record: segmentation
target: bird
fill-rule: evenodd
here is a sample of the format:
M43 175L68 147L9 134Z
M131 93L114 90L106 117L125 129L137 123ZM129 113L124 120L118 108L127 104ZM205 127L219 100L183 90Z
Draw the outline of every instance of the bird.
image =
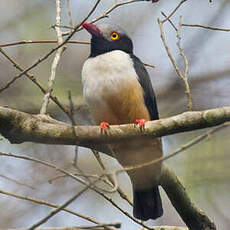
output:
M131 39L123 29L116 25L105 23L95 24L84 22L82 25L91 35L90 55L85 61L82 68L83 99L89 107L90 112L96 124L100 126L102 130L109 129L109 125L118 125L130 123L134 123L143 129L146 121L159 119L157 104L155 94L150 79L149 75L142 62L133 52L133 43ZM138 219L145 221L151 219L157 219L163 215L162 203L158 187L161 173L161 162L148 165L144 167L136 168L127 171L131 181L133 190L133 216ZM130 167L147 163L162 156L162 146L161 139L149 137L141 138L133 140L110 144L115 157L123 167Z

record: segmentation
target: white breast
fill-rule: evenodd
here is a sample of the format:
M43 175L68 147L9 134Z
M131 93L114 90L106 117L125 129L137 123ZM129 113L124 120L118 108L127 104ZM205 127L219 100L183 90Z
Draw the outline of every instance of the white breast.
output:
M137 81L138 77L135 71L132 60L128 54L122 51L116 50L111 52L110 52L90 58L86 60L83 66L82 72L83 94L84 99L87 104L91 107L99 106L103 106L103 97L104 93L114 95L118 91L126 84L129 83L126 81L133 81L133 80Z

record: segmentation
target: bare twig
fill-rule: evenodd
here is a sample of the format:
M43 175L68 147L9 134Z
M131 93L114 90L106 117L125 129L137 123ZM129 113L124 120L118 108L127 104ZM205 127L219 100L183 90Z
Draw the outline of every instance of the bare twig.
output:
M36 223L32 225L32 226L28 228L28 230L32 230L38 227L42 224L44 223L52 217L62 210L75 200L82 194L96 183L100 178L99 176L99 179L98 179L87 185L79 192L74 195L74 196L69 199L64 203L55 209L53 210L46 216Z
M70 30L71 33L73 29L73 24L72 15L70 7L70 0L66 0L66 6L69 19L69 24L71 29Z
M192 110L192 98L190 88L188 82L188 74L189 66L188 61L184 53L180 43L181 39L180 33L181 23L181 17L180 19L178 28L176 30L178 42L177 43L178 49L179 47L180 54L182 57L184 61L185 65L185 68L184 75L181 71L176 62L176 61L171 53L166 41L163 28L163 20L160 20L158 17L158 22L160 29L160 34L162 41L167 53L170 60L178 76L183 80L185 87L185 92L187 96L188 100L188 110ZM173 24L172 21L171 24Z
M51 68L51 72L50 77L48 83L48 88L46 94L44 95L43 102L41 107L40 114L46 114L51 93L53 90L53 88L55 80L57 67L59 63L62 53L64 50L64 46L61 46L57 51L54 58ZM59 25L61 24L61 0L56 0L56 24ZM62 32L59 26L55 27L55 28L57 36L58 44L59 45L63 43Z
M164 23L171 18L180 7L183 3L187 1L188 0L182 0L175 8L169 15L170 16L167 16L163 21L162 19L162 23Z
M147 63L143 63L144 65L148 67L155 68L156 66L152 64Z
M180 76L182 79L184 83L185 87L185 92L187 96L188 100L188 110L192 111L192 97L189 84L188 83L188 77L189 65L187 57L185 55L183 50L181 46L181 35L180 35L182 20L182 16L180 16L179 21L179 23L178 28L176 32L177 32L177 38L178 40L177 45L179 49L180 53L181 56L184 62L185 66L184 74Z
M183 24L185 23L181 24L181 26L188 27L196 27L212 30L227 32L230 32L230 29L226 28L215 27L206 25L194 24Z
M24 186L28 188L33 189L33 190L36 189L35 187L27 184L18 180L11 178L2 174L0 174L0 177L4 178L15 183L19 185Z
M60 206L46 201L35 198L27 197L29 196L24 196L17 194L8 192L1 190L0 189L0 194L2 194L24 200L28 201L41 205L49 206L50 207L57 208ZM97 221L92 218L81 214L76 212L65 208L61 210L64 211L81 218L88 221L92 223L98 224L102 224L101 223Z
M177 27L176 27L173 22L169 17L168 20L171 25L175 30L176 31L177 31ZM162 10L161 14L166 18L167 18L167 16Z
M82 229L91 229L100 228L111 227L120 228L121 227L121 223L112 223L108 224L101 224L93 226L80 226L77 228Z
M23 40L19 41L13 42L8 43L0 44L0 48L3 47L7 47L20 45L35 44L53 44L58 43L58 40ZM71 40L66 43L68 44L83 44L87 45L91 43L88 41L83 41Z
M85 185L87 185L87 182L86 182L81 178L55 165L46 161L39 160L39 159L23 155L19 155L8 153L6 153L0 152L0 156L5 157L10 157L14 158L21 159L34 162L40 164L41 164L47 167L55 169L55 170L60 172L66 175L67 175L73 179Z
M112 223L108 224L104 223L105 224L99 224L91 226L79 226L63 227L47 227L39 228L39 230L77 230L88 229L103 230L108 229L112 229L116 228L117 229L121 227L121 223L117 222L118 223ZM3 229L6 230L28 230L26 229L21 228L19 229ZM177 229L173 229L169 228L171 229L165 229L167 230L184 230L184 228L182 229L181 228ZM115 228L110 228L113 227Z
M173 226L154 226L154 227L150 229L153 230L188 230L188 228L187 227ZM81 228L73 226L69 226L71 227L42 227L38 229L40 230L81 230ZM6 230L28 230L24 228L19 228L15 229L16 228L12 229L3 229ZM99 230L103 230L107 228L109 228L105 226L107 225L103 225L106 227L98 228L95 229ZM2 228L1 230L3 230Z
M158 22L160 29L160 34L163 44L170 59L171 63L172 63L175 70L178 75L181 76L183 75L180 70L176 63L176 62L171 53L167 44L165 37L163 28L163 24L161 20L158 17Z
M120 197L127 201L132 207L133 203L128 196L118 185L116 174L114 178L112 178L110 174L107 174L107 178L109 181L113 186L114 188L114 181L116 181L116 186L115 184L118 194L119 192ZM100 156L99 152L98 152L94 150L92 150L93 153L100 166L104 172L108 171L105 166Z
M68 93L69 105L69 112L71 120L72 125L75 126L77 125L77 123L75 119L74 118L74 104L72 98L71 92L69 89Z
M73 173L73 175L77 176L81 176L85 178L94 178L92 179L98 178L98 175L92 174L82 173L78 172L80 173ZM67 175L63 174L65 175L59 175L49 179L48 182L48 183L52 183L52 182L61 178L67 177ZM104 183L112 188L115 186L110 183L112 182L110 182L105 178L101 178L101 181L104 182Z

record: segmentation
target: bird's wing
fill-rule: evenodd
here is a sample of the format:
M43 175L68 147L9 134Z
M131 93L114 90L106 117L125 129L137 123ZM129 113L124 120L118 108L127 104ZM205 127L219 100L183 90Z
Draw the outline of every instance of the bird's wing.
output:
M138 76L140 85L142 86L144 94L144 98L145 104L147 108L150 115L151 120L155 120L159 119L159 118L156 99L154 91L152 87L152 86L149 75L143 64L140 60L139 58L138 58L134 55L130 55L133 61L135 70Z

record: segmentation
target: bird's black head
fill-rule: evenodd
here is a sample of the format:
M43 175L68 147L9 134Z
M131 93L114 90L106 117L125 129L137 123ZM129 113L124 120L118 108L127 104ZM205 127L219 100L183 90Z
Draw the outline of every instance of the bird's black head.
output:
M101 54L115 50L121 50L127 53L131 54L133 51L133 45L131 40L125 32L119 27L115 25L106 24L102 24L96 25L88 23L83 23L82 26L92 35L91 42L91 50L90 57L94 57Z

